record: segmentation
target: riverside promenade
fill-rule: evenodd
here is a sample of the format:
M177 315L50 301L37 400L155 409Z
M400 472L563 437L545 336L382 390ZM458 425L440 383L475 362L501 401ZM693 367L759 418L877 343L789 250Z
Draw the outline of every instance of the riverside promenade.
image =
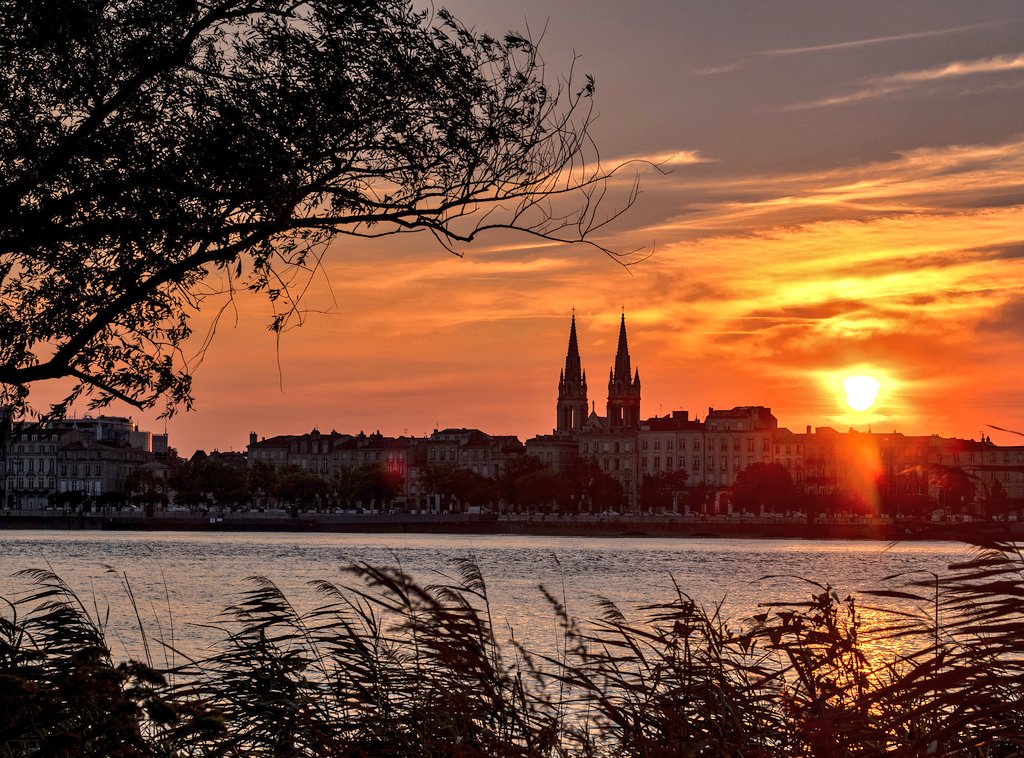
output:
M749 538L928 540L1024 539L1024 523L1011 522L898 520L886 517L820 517L810 520L805 517L657 515L571 515L364 513L303 513L213 512L198 514L161 512L149 516L136 512L66 514L49 511L1 511L0 529L300 532L498 534L558 536Z

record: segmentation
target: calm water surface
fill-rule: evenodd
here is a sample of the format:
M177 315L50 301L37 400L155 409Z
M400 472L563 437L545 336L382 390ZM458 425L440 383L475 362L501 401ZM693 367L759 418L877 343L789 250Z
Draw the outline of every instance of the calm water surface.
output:
M967 546L944 542L887 543L868 541L753 540L346 534L263 534L241 533L2 531L0 535L0 597L12 599L28 589L26 580L13 574L27 568L49 568L61 576L92 607L110 615L109 628L115 653L134 651L138 635L122 584L125 574L142 609L147 631L168 641L172 626L175 644L191 653L200 652L218 637L205 626L252 585L248 578L258 574L274 581L300 609L312 608L318 599L307 583L324 579L340 584L355 580L344 569L357 562L400 567L427 584L457 573L458 558L475 557L486 579L496 617L514 626L517 638L545 646L559 634L552 613L537 586L543 584L557 596L566 598L570 614L583 618L594 615L595 597L608 597L625 610L672 597L673 578L682 590L707 607L722 603L723 614L738 626L764 602L805 599L814 588L793 577L803 577L834 586L843 598L847 593L879 587L884 576L907 572L944 571L947 565L971 555Z

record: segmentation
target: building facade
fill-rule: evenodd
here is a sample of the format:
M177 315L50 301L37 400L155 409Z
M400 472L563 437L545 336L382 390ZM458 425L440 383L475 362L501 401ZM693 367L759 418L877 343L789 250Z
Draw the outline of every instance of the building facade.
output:
M80 505L110 496L127 495L126 482L133 471L152 462L149 433L140 431L130 418L101 416L67 419L45 424L18 423L5 425L0 453L3 475L3 505L10 509L41 509L54 507L56 500L74 501Z

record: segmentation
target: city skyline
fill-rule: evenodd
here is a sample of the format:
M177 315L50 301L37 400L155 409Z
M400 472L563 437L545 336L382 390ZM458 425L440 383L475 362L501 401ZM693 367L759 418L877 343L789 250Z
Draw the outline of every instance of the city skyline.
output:
M624 306L629 321L631 350L644 378L643 415L755 404L772 407L782 424L798 429L807 424L975 438L983 431L1005 446L1021 439L985 426L1024 430L1024 397L1021 392L1024 252L1024 97L1024 8L1012 2L825 5L811 2L617 5L568 2L552 7L529 0L509 6L462 0L447 5L470 26L497 34L514 27L540 37L550 73L567 71L577 51L576 76L592 72L597 84L594 136L607 164L647 157L672 173L641 167L639 200L600 240L614 249L654 253L629 270L588 248L554 246L521 236L489 236L453 257L427 237L334 243L306 290L304 326L274 340L266 301L242 295L227 311L195 380L196 412L172 417L167 430L178 449L242 449L251 429L268 436L322 426L421 435L439 426L472 426L525 438L554 428L550 399L562 358L565 323L575 307L585 368L599 378L615 354L615 325ZM853 413L841 397L844 377L869 374L881 381L878 403L871 412ZM206 328L223 303L212 302L198 318L189 357L200 354ZM607 205L623 204L633 177L627 171ZM163 429L155 414L134 414L146 428Z

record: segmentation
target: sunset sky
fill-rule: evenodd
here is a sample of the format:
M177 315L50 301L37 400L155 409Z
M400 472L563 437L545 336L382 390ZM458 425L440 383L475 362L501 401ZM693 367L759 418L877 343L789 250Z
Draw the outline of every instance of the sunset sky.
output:
M669 175L643 170L639 201L600 241L616 249L653 248L653 256L628 270L588 248L540 245L526 236L483 239L454 258L426 236L334 244L306 297L306 324L274 342L265 298L242 298L225 314L195 381L196 410L168 421L171 443L181 451L244 449L250 429L266 436L311 430L423 435L437 426L474 426L491 433L527 436L551 431L571 309L576 309L582 359L599 412L603 411L621 307L625 307L632 357L643 381L643 417L683 408L703 418L709 406L767 405L785 427L802 431L804 424L976 438L983 430L1002 445L1024 442L985 424L1024 430L1024 2L999 2L648 1L588 0L459 0L446 6L479 31L530 30L541 42L550 75L567 70L576 52L578 72L591 72L597 83L594 135L607 165L636 156L665 161ZM877 406L859 414L842 403L842 380L852 374L871 374L881 383ZM163 430L155 415L139 419L146 429Z

